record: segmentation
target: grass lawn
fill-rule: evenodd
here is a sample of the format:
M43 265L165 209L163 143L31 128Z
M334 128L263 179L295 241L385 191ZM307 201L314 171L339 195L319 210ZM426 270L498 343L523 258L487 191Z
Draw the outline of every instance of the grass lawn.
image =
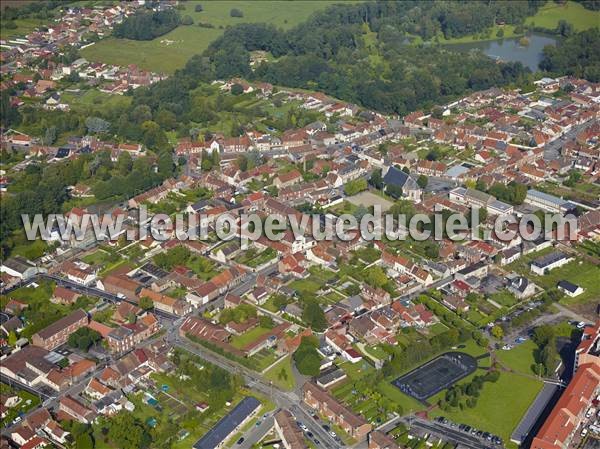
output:
M181 12L181 16L190 15L194 20L194 24L189 26L180 26L170 32L151 41L136 41L124 39L108 38L82 50L82 56L89 60L121 65L134 63L144 69L171 74L177 69L182 68L193 55L202 53L208 45L223 33L225 27L241 23L253 23L260 22L272 24L284 28L289 28L303 22L315 11L340 2L334 1L280 1L258 2L246 0L238 1L223 1L191 1L183 3L187 10ZM241 18L229 17L231 8L240 9L245 15ZM198 27L199 22L212 24L215 28ZM195 12L196 4L202 4L203 12Z
M414 413L425 409L424 405L415 399L403 393L396 387L387 381L382 381L377 387L378 391L383 395L399 405L402 409L403 413Z
M22 400L17 405L6 410L6 416L0 421L0 425L4 427L7 424L11 422L21 413L26 413L39 405L40 399L36 396L26 391L16 391L6 384L0 384L0 390L3 396L15 394Z
M101 92L97 89L89 89L78 93L72 92L63 92L62 97L62 101L68 103L73 111L84 112L94 109L103 108L101 109L123 108L127 107L131 102L131 97L120 95L112 95L107 93Z
M270 332L272 330L270 329L258 326L250 330L239 336L233 336L231 340L231 344L236 348L241 349L245 347L249 344L253 342L260 337Z
M517 37L522 36L514 32L515 27L512 25L506 25L502 26L498 25L494 25L491 29L491 33L484 39L481 38L480 34L470 34L465 36L447 39L441 33L439 37L439 42L442 44L455 44L470 43L475 42L496 40L501 39L497 36L498 30L503 30L503 39Z
M565 20L573 25L576 30L580 31L600 26L600 11L594 11L586 9L580 4L573 1L567 1L564 5L560 5L555 2L548 2L538 10L537 14L526 19L525 23L531 25L539 26L550 29L555 29L560 20Z
M506 367L525 374L532 374L531 365L535 363L534 352L538 347L530 340L528 340L507 351L503 350L496 351L496 355L499 361Z
M453 421L470 425L482 430L488 431L500 436L508 443L510 436L544 384L537 380L516 374L503 372L496 383L485 383L475 408L447 412L437 409L431 412L432 416L444 416Z
M272 381L276 385L287 390L292 390L295 386L295 379L292 370L292 360L291 355L288 355L280 361L280 362L264 373L264 377L268 380Z
M268 367L274 363L278 358L278 357L274 350L265 348L256 354L249 358L254 364L252 367L255 371L261 372Z

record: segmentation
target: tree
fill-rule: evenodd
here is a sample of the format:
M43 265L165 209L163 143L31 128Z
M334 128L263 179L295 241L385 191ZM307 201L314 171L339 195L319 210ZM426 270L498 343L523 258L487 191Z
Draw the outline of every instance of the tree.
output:
M140 298L139 303L139 307L145 310L149 310L153 308L154 306L153 300L146 296L144 296Z
M14 330L11 330L8 335L8 342L9 346L13 347L15 346L18 339L16 334Z
M94 330L87 327L82 327L70 335L69 334L68 342L69 346L85 351L88 351L90 347L102 339L100 333Z
M268 329L271 329L276 325L270 315L262 315L260 316L259 317L259 323L260 327Z
M120 153L117 160L116 167L117 171L122 175L126 175L131 172L133 165L133 160L129 152L124 151Z
M94 443L92 438L90 434L88 433L83 433L76 436L75 441L75 446L79 449L93 449L94 447Z
M44 144L47 145L52 145L56 140L56 132L57 130L55 126L50 126L52 127L47 128L45 133L44 140Z
M494 338L499 339L503 338L504 334L504 332L501 326L497 325L494 325L491 330L491 334Z
M120 412L109 420L106 421L108 427L107 438L117 447L124 449L144 449L148 447L152 440L150 435L145 425L139 421L131 414L127 412Z
M236 8L232 8L230 11L230 17L235 17L239 18L243 17L243 13L241 10Z
M367 182L364 178L360 178L347 182L344 187L344 191L348 196L352 196L362 191L367 190L368 187Z
M303 337L298 348L293 355L293 359L299 372L304 375L315 376L320 373L321 358L316 348L318 343L315 343L314 338L307 337Z
M181 24L186 26L193 25L194 22L192 17L188 15L187 15L183 17L181 21Z
M497 31L496 36L496 37L501 38L505 37L504 36L504 30L501 28Z
M203 6L200 4L196 4L195 7L195 12L202 12L203 10Z
M319 303L316 299L309 299L305 301L303 310L302 319L313 329L319 332L325 330L327 326L327 321L324 312Z
M231 87L231 94L237 96L237 95L241 95L244 91L244 90L243 86L237 83Z
M376 188L380 190L383 188L383 183L382 170L380 169L375 169L372 173L370 179L370 183Z
M418 176L417 182L418 186L422 189L425 189L428 183L428 177L422 174Z
M98 117L88 117L85 121L85 125L90 133L100 133L107 132L110 128L110 123Z

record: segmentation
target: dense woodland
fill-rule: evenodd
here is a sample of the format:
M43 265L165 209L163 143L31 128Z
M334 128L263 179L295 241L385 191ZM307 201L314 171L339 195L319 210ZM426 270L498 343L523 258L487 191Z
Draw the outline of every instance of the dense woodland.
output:
M172 30L180 24L181 20L177 11L173 9L154 12L150 11L141 11L126 19L122 23L115 26L113 33L115 37L137 40L151 40Z
M543 50L544 56L539 66L544 70L559 75L565 74L587 79L593 82L600 82L600 36L600 31L597 27L589 30L573 35L568 38L558 46L548 46Z

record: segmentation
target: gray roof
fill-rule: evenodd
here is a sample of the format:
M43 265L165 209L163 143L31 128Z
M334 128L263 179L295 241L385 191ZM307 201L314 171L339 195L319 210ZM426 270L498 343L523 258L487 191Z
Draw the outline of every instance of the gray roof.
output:
M399 169L395 167L390 167L383 179L385 185L393 185L397 186L401 188L405 194L411 190L420 190L420 188L417 184L416 180L410 175Z
M468 172L469 170L470 169L462 165L455 165L447 170L445 174L445 176L452 178L454 178L462 175Z
M255 397L245 397L229 414L225 416L208 432L192 446L196 449L214 449L218 446L249 416L260 407L260 403Z
M532 265L540 268L544 268L552 264L568 257L567 255L561 252L555 252L538 258L533 261Z
M560 207L561 206L568 202L567 201L553 195L548 194L534 189L530 189L527 193L527 197L542 201L548 203L554 204Z
M399 187L403 187L409 179L409 175L403 171L395 167L390 167L383 179L384 183L387 185L394 185Z
M575 293L579 287L579 286L570 282L565 280L562 280L558 282L558 287L560 287L570 292L571 293Z

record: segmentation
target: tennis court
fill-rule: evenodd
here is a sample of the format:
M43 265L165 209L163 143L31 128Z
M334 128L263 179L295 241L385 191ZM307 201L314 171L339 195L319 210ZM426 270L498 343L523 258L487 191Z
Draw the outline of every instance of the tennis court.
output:
M473 357L465 353L457 352L448 352L430 361L408 373L396 379L392 383L403 392L421 401L426 399L451 386L458 381L475 371L477 367L477 360Z

